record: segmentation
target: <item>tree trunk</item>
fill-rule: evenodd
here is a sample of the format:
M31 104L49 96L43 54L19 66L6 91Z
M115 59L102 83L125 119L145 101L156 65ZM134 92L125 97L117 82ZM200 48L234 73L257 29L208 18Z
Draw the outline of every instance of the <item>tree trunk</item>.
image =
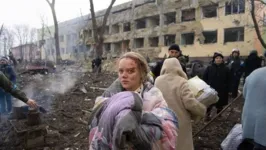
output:
M21 62L22 62L24 58L23 55L24 57L23 52L23 46L24 45L20 44L20 52Z
M32 55L33 49L33 45L31 43L29 53L30 64L32 61L32 57L33 53Z
M91 10L90 8L92 20L93 31L93 35L94 41L96 45L96 57L102 57L103 51L103 47L104 39L103 37L107 20L111 11L112 7L116 0L112 0L109 6L106 11L104 16L102 25L101 26L99 31L98 28L95 14L93 0L90 0L90 4Z
M251 11L250 9L252 19L253 21L255 30L258 38L262 46L266 49L266 44L261 35L259 27L255 14L255 2L254 1L256 0L251 0Z
M54 35L55 40L56 56L56 63L60 63L60 62L62 59L60 53L59 33L58 23L56 14L55 9L55 0L52 0L52 3L49 2L49 0L46 0L50 7L52 12L54 24L54 29L55 27L54 32L55 30Z
M0 29L0 38L3 31L3 23Z
M102 39L100 39L97 44L96 49L96 57L102 57L103 51L103 46L104 40Z
M56 62L59 63L62 59L60 53L59 37L59 31L57 19L55 9L53 6L52 10L54 23L55 31L54 35L55 41L56 55Z

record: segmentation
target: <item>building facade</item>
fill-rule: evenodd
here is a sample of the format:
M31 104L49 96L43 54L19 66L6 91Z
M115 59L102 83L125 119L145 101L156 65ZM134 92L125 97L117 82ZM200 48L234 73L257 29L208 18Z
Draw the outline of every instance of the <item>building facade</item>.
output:
M16 47L12 47L10 50L13 54L14 58L18 60L22 60L22 59L27 61L29 62L36 59L40 59L41 55L40 50L39 52L37 44L24 44L26 45L21 45Z
M104 52L117 56L124 52L131 50L153 57L163 57L167 55L168 47L174 43L179 44L184 54L193 57L211 57L215 51L219 51L226 56L230 55L233 48L239 48L242 55L248 55L250 51L257 48L260 54L262 51L262 47L258 42L257 37L249 10L249 3L244 0L232 0L231 2L215 0L214 1L202 0L135 0L113 7L105 28L104 45ZM91 47L94 43L93 36L92 23L90 19L87 26L83 29L80 38L85 39L86 46ZM106 10L96 12L97 21L101 21Z
M59 32L60 52L61 56L63 60L68 59L77 59L77 55L81 53L82 54L83 54L87 51L88 51L86 46L85 45L81 43L80 45L79 40L79 36L80 30L86 26L87 22L88 19L83 19L88 17L86 16L82 17L76 18L60 23L59 24ZM50 60L55 61L56 57L55 58L56 53L55 49L54 30L54 26L49 26L51 27L46 27L39 29L38 30L38 38L39 44L38 44L41 50L41 55L42 59L46 59Z

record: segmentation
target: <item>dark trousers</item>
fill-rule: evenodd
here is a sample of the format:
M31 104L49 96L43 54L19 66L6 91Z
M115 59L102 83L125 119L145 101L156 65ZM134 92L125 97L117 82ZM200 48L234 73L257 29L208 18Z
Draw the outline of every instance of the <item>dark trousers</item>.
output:
M231 84L232 82L231 86L232 98L236 98L238 95L238 88L240 83L240 79L234 78L234 80L232 80Z
M0 113L10 113L12 109L12 96L8 93L6 93L2 90L0 90Z

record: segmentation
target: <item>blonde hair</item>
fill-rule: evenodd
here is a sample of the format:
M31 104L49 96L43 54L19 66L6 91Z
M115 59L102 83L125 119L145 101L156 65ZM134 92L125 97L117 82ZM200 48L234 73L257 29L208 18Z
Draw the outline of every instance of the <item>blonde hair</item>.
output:
M148 79L148 74L150 70L148 64L146 60L141 54L134 52L129 52L125 53L119 58L118 63L121 62L119 61L125 58L128 58L133 60L135 61L137 65L141 75L141 79L142 83L145 83Z

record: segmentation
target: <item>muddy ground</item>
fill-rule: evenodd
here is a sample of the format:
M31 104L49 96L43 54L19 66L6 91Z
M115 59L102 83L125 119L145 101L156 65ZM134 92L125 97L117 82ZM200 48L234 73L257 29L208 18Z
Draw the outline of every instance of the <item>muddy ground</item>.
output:
M78 71L74 69L70 70L62 70L60 73L47 75L24 75L19 77L19 81L20 85L28 95L37 100L39 104L49 111L48 113L42 115L44 125L49 133L49 136L45 137L46 144L39 147L31 148L35 150L64 149L69 150L84 149L88 149L88 143L87 120L90 114L89 110L93 105L96 97L102 94L103 90L93 89L89 87L100 87L104 88L109 86L113 82L116 77L116 74L110 73L102 73L97 78L94 74L83 71ZM220 117L197 136L194 139L195 150L219 150L221 143L233 126L240 121L241 112L243 104L242 100L239 100ZM8 121L2 121L0 128L0 150L4 150L21 149L25 148L25 134L19 135L17 133ZM206 124L202 121L194 126L194 134Z

